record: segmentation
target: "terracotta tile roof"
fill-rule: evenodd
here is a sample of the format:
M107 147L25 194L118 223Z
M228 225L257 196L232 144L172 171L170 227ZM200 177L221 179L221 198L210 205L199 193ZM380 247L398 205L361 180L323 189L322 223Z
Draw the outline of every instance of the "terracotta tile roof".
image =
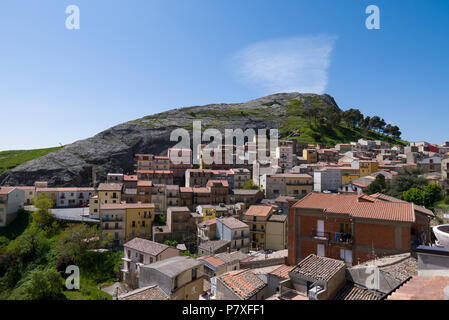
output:
M253 205L249 207L250 208L246 211L245 215L252 216L256 216L265 217L269 215L273 210L273 206L271 205Z
M43 188L36 188L36 191L39 192L82 192L80 191L89 192L94 192L94 188L90 187L47 187Z
M241 251L235 251L231 252L227 252L216 254L215 256L226 263L231 264L235 264L233 263L239 262L247 258L248 256L248 254L244 253Z
M287 215L279 214L273 214L268 220L268 221L277 222L285 222L287 219Z
M2 195L8 194L16 188L14 187L0 187L0 194L4 194Z
M137 184L138 187L151 187L153 185L152 181L149 181L139 180Z
M122 202L124 203L108 204L100 204L100 210L112 210L121 209L125 210L126 208L126 203Z
M98 186L98 191L121 191L122 188L122 184L120 183L100 183L99 188Z
M218 278L227 288L231 290L239 297L243 300L247 300L256 294L266 286L264 282L249 269L245 269L243 270L231 271L224 274L218 277Z
M210 189L205 187L200 187L202 188L193 188L193 193L210 193L211 191Z
M372 194L371 197L385 201L393 202L406 203L408 203L406 201L399 199L380 193L375 193L377 194ZM427 215L434 216L434 214L431 210L427 209L424 207L414 204L414 207L416 211L423 213Z
M22 190L34 190L37 188L34 186L18 186L15 188Z
M337 272L346 267L344 261L319 256L312 254L302 260L291 272L295 274L300 274L312 278L316 280L322 280L327 281L331 279Z
M415 222L414 204L403 202L391 202L379 200L372 196L363 195L359 196L355 194L336 194L310 193L295 204L293 208L318 209L323 210L323 213L329 213L346 214L352 217L360 218L392 221Z
M219 184L223 187L229 187L229 184L227 180L208 180L208 181L206 185L207 187L211 187L215 185Z
M371 291L365 288L363 288L351 282L347 281L345 285L339 290L333 300L381 300L381 295L377 293Z
M438 276L426 277L415 276L399 288L388 297L387 300L444 300L444 288L449 285L449 277Z
M214 252L220 249L229 245L231 241L227 240L209 240L211 241L206 241L201 243L199 246L201 249L209 251Z
M214 256L209 256L205 257L199 257L198 260L200 260L210 265L216 269L225 266L226 263L220 259Z
M280 178L307 178L311 179L313 177L307 174L295 173L278 173L280 174L275 174L271 175L271 177Z
M248 225L241 221L233 217L227 217L225 218L219 218L218 221L219 221L229 228L232 229L245 228L249 228Z
M137 173L140 174L173 174L173 171L171 170L138 170Z
M255 190L249 189L233 189L232 191L234 195L256 195L260 193L260 190L254 189Z
M274 275L280 278L286 279L290 278L289 277L288 273L296 266L292 266L282 265L277 268L269 273L269 274Z
M154 203L142 203L138 202L140 203L127 203L125 204L125 208L130 209L146 209L155 208L155 207Z
M155 256L159 255L161 253L170 247L168 246L163 244L148 240L140 238L134 238L123 245L125 248L129 248Z
M101 204L100 207L101 210L122 209L150 209L155 207L156 206L152 203L139 203L141 202L135 203L127 203L123 201L121 203L109 204Z
M148 286L150 287L146 287L135 290L122 295L117 299L121 300L169 300L169 298L162 289L161 289L157 286Z
M124 181L136 181L138 180L137 175L124 175Z

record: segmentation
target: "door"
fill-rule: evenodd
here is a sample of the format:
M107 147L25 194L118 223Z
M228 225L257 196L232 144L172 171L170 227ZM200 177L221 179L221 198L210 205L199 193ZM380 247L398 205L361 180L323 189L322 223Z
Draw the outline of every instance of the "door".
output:
M322 237L324 237L324 220L317 220L317 236Z
M319 256L324 257L325 255L324 245L322 244L318 244L317 247L317 256Z

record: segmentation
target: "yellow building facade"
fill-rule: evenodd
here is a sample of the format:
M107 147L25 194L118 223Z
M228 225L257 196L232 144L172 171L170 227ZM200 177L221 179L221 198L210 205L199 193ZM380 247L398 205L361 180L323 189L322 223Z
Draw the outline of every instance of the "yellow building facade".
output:
M147 239L151 239L152 224L154 220L155 216L155 208L154 204L150 203L138 203L134 204L130 203L125 205L126 213L126 219L125 242L126 242L136 237Z
M371 174L379 170L379 165L377 161L359 161L360 178Z

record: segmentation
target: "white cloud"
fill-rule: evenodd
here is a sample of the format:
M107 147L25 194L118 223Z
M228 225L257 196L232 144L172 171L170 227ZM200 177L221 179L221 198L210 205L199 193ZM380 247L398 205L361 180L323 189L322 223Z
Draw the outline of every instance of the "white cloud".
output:
M327 70L330 64L330 56L337 37L325 35L319 35L317 36L298 37L283 39L278 39L256 43L251 45L239 52L233 57L233 61L239 80L245 83L268 91L268 93L282 92L323 93L326 88L328 80L327 74Z

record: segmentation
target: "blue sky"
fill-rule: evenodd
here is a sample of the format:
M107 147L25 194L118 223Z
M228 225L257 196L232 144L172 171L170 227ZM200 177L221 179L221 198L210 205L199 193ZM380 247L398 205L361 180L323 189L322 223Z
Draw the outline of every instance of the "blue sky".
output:
M334 97L341 108L358 107L365 115L378 115L401 128L405 139L439 143L449 139L449 58L449 1L387 0L302 1L234 0L68 0L1 0L0 5L0 108L2 115L0 150L57 146L89 137L116 124L177 107L225 102L241 102L280 91L302 90L328 93ZM381 30L368 30L365 26L365 8L372 3L380 8ZM69 30L65 28L66 7L72 3L80 7L80 30Z

